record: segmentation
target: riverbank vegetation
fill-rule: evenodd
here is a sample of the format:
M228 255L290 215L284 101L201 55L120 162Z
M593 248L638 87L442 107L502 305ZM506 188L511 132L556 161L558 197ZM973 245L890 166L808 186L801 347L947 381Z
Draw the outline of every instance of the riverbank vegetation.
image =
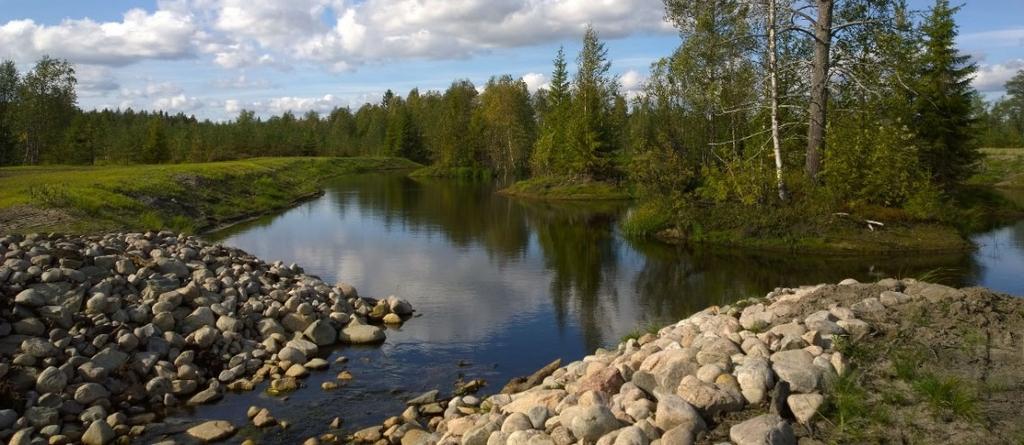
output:
M1020 185L1019 157L977 148L1024 146L1024 71L1008 82L1006 95L989 103L970 85L977 67L956 48L956 8L941 0L925 11L911 11L903 0L754 1L720 0L665 0L666 16L677 27L682 40L677 50L654 63L643 88L625 92L596 30L588 27L573 65L563 50L557 53L548 84L532 94L523 80L509 75L495 76L479 88L468 80L456 80L444 92L412 90L404 97L388 90L379 101L355 109L339 108L326 115L286 113L265 119L245 109L231 122L200 121L191 116L123 110L79 111L76 106L74 69L65 61L45 58L22 76L9 61L0 67L0 164L140 164L220 161L260 156L396 156L428 165L418 176L447 177L500 177L505 181L523 180L506 189L507 194L550 199L638 198L641 206L624 225L628 233L685 241L794 247L870 244L867 249L960 248L964 240L955 232L1003 203L964 189L963 184Z
M318 194L325 179L341 174L384 170L417 168L418 164L399 158L262 158L240 161L194 164L89 167L56 166L0 168L0 232L55 231L82 233L107 230L167 228L195 232L288 207L298 201Z

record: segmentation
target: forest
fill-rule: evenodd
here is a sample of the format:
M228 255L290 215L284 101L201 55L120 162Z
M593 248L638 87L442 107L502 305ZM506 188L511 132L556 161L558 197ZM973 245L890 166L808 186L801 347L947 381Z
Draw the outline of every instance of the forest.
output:
M488 176L549 181L556 184L603 183L627 190L646 204L633 217L635 232L649 232L669 224L697 226L703 222L679 222L681 216L712 204L757 209L816 208L821 212L898 208L903 218L954 220L946 205L978 167L981 147L1024 147L1024 70L1006 84L1006 95L988 103L971 85L977 66L957 49L956 7L944 0L923 11L911 11L903 0L664 0L666 15L682 37L676 50L653 64L642 93L627 97L612 72L612 63L596 29L586 28L580 53L571 61L561 49L555 56L549 86L531 94L523 80L510 75L494 76L483 85L457 79L444 91L410 91L404 98L388 90L379 101L356 108L336 108L326 116L311 111L299 116L290 112L264 119L245 109L233 121L215 122L181 114L127 110L82 110L77 107L75 69L68 61L45 57L22 75L11 60L0 65L0 165L76 164L91 165L202 162L271 156L399 156L430 166L426 174Z

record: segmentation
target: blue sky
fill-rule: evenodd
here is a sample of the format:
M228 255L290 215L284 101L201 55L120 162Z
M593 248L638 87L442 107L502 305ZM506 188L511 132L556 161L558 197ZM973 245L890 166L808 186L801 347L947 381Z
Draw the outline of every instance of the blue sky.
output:
M662 19L661 0L175 0L141 1L76 0L51 1L0 0L0 58L14 58L24 70L43 53L74 61L78 70L80 105L84 108L123 107L180 111L211 119L232 119L244 107L265 116L291 109L298 113L311 109L324 112L336 106L356 106L367 101L376 101L388 87L402 94L412 88L443 89L455 78L467 78L481 85L490 75L507 73L525 78L532 88L542 87L551 68L551 59L560 44L573 56L583 25L592 22L607 42L614 69L626 90L640 89L651 62L671 52L680 43L677 34ZM1003 82L1024 66L1024 0L967 0L958 18L961 29L960 49L974 56L982 69L974 84L989 97L1000 96ZM928 0L911 0L911 7L922 10L932 3Z

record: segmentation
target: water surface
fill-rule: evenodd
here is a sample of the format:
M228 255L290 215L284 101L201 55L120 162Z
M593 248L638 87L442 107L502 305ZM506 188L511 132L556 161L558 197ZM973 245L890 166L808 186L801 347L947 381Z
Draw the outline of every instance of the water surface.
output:
M528 374L556 358L575 360L600 347L616 344L623 335L643 326L671 323L709 305L765 294L776 287L836 281L851 277L864 281L888 277L938 276L951 286L981 285L1021 296L1024 291L1024 221L975 236L979 249L972 254L890 256L863 258L754 253L732 250L690 249L627 239L617 232L616 223L628 209L628 204L552 204L499 196L489 184L413 179L392 173L342 177L326 186L326 195L280 214L227 230L209 238L247 251L267 261L295 262L329 282L345 281L355 285L361 295L379 297L394 294L411 301L420 316L389 332L387 342L379 348L340 347L330 352L331 359L344 354L350 361L307 379L307 386L284 401L257 392L228 396L224 402L198 410L197 416L245 422L245 408L252 403L270 407L275 416L291 421L295 427L264 436L260 443L294 443L327 430L331 418L341 416L349 430L381 421L384 417L400 413L407 398L430 388L450 389L456 380L482 378L491 383L485 391L496 391L511 377ZM332 379L344 368L356 375L351 385L332 392L320 391L319 382Z

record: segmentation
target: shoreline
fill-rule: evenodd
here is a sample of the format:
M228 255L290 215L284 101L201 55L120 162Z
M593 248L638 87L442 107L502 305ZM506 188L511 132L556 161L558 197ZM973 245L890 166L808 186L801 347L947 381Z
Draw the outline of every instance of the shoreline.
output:
M236 249L169 232L145 232L88 236L40 235L0 237L0 365L0 440L18 445L40 438L55 443L109 444L121 437L136 438L160 429L162 419L179 414L181 408L217 403L228 392L249 392L269 381L268 394L279 398L299 388L306 377L333 366L320 356L321 349L337 345L377 345L385 341L385 326L398 326L414 316L410 303L393 296L378 299L362 296L349 284L329 285L296 265L271 264ZM232 437L242 426L212 419L189 427L180 438L206 442ZM264 410L253 413L259 427L284 425ZM330 389L323 385L325 392L346 383L344 370ZM346 368L340 359L333 367Z
M0 169L5 174L0 178L0 233L58 232L75 233L95 233L122 230L167 229L192 233L206 233L291 208L323 193L322 183L341 175L374 172L411 170L419 165L401 158L257 158L248 160L195 164L140 165L107 167L68 168L63 166L39 167L28 169Z
M1010 383L1024 376L1018 365L1024 362L1024 339L1006 335L1024 326L1024 299L979 288L958 289L914 280L887 279L865 285L849 279L837 284L784 289L722 307L712 306L683 320L562 366L559 359L528 377L515 379L499 395L442 397L436 389L410 400L406 411L351 436L355 443L477 444L574 443L667 445L681 443L791 444L896 441L909 431L916 440L935 441L956 437L959 443L999 443L1024 437L1013 409L1002 401L1018 400L1010 404L1024 409L1024 387ZM948 340L958 338L971 346L949 349ZM942 320L929 319L936 311L949 313ZM922 346L935 357L921 354Z

